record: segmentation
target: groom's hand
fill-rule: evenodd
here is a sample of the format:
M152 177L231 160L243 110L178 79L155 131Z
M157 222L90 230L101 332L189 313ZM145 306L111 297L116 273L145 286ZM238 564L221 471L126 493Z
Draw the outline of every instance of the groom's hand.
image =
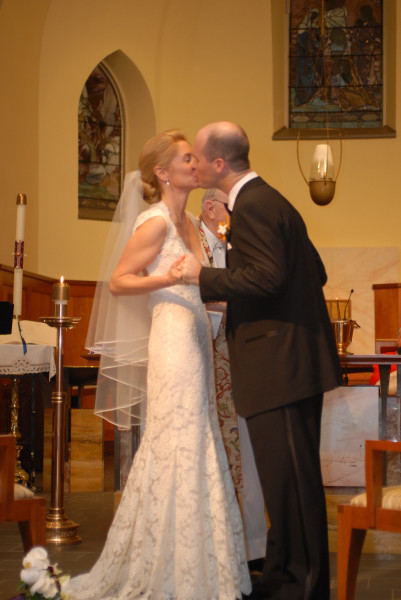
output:
M183 278L186 283L195 285L199 285L199 275L201 268L201 264L196 257L192 254L186 254L181 264Z

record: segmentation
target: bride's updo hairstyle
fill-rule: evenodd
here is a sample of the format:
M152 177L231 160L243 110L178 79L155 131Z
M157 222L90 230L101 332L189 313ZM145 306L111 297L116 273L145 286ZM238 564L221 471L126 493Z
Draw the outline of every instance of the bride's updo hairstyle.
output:
M145 145L139 157L139 168L141 173L143 184L143 196L145 201L150 204L160 201L161 197L161 187L158 179L154 171L155 167L159 166L167 169L176 151L176 144L180 141L188 141L182 131L177 129L173 129L161 133L151 138Z

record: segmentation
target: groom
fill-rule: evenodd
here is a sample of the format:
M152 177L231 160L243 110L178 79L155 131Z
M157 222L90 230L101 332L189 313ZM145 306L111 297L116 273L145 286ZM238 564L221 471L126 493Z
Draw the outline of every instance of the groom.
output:
M205 188L217 188L229 195L228 207L232 211L230 239L227 248L227 269L201 267L194 255L186 255L181 266L184 280L188 283L199 284L203 302L227 300L227 334L231 363L233 394L238 413L246 418L271 526L268 537L265 566L261 579L255 586L251 597L287 600L328 600L330 595L326 507L319 460L320 428L323 392L342 384L336 348L322 290L327 278L323 263L308 237L305 225L300 215L288 201L250 169L248 137L240 126L229 122L217 122L203 127L196 136L193 148L200 185Z

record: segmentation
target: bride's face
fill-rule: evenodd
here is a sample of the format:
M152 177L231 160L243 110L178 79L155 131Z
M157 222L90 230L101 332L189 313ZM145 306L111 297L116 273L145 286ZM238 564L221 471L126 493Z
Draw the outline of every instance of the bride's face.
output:
M176 151L166 171L170 184L174 188L181 189L190 191L198 187L198 179L194 162L194 157L192 153L192 149L188 142L181 140L175 144L176 146Z

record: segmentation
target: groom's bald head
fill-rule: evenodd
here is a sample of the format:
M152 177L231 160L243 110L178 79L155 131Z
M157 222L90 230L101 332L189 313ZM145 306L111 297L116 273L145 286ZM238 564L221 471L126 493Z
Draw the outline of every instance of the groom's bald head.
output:
M209 163L220 157L232 171L237 172L247 171L250 167L249 158L249 141L245 132L242 127L235 123L224 121L209 124L202 128L196 136L194 147L196 147L200 144L201 150Z

